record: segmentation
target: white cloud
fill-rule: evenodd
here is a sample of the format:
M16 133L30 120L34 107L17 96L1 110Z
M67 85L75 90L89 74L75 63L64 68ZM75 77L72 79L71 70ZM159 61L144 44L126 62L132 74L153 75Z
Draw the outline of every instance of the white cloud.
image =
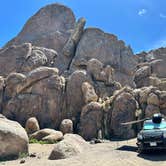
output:
M162 18L166 19L166 14L160 13L159 17L160 16Z
M138 15L141 16L145 15L147 12L147 10L146 9L142 9L138 11Z

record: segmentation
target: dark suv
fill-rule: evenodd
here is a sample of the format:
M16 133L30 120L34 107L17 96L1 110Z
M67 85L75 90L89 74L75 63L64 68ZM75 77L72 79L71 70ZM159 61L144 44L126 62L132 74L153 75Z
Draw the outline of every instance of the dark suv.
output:
M164 120L160 114L154 114L152 119L147 120L144 122L143 129L139 132L137 136L137 140L138 152L141 153L146 150L161 149L166 149L166 120Z

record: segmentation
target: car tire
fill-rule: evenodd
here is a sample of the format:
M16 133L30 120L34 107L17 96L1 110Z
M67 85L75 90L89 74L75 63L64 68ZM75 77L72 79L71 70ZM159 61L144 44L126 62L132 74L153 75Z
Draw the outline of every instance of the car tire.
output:
M141 142L138 146L138 148L137 152L140 154L144 153L143 144Z

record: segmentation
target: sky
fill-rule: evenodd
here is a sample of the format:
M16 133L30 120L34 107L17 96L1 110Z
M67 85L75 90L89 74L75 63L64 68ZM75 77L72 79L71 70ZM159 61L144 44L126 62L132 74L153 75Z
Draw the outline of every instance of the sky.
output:
M166 46L166 0L57 0L59 1L53 0L2 0L0 7L0 48L8 41L17 35L21 30L26 21L42 7L48 4L55 3L57 2L66 5L72 9L77 19L83 17L87 19L86 27L95 27L100 28L106 32L117 35L119 39L126 41L126 45L130 45L135 53L146 51L164 46Z

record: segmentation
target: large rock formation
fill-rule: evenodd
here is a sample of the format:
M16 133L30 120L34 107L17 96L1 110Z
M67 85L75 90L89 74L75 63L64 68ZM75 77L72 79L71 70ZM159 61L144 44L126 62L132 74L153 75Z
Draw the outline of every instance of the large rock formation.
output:
M166 48L158 48L160 49L153 50L149 52L144 52L137 55L138 61L140 62L137 67L138 68L136 72L134 80L136 84L137 87L141 87L151 85L157 87L161 90L166 90L166 85L165 81L166 73L165 69L166 57Z
M26 74L26 76L15 73L9 75L6 81L6 88L4 96L6 97L3 113L8 117L16 120L23 124L27 121L27 119L34 116L38 119L41 127L54 127L52 128L58 127L61 121L61 117L62 105L64 90L65 82L64 78L58 75L58 71L56 68L40 67Z
M55 49L53 50L61 51L65 43L68 39L70 35L70 30L74 29L75 19L75 17L73 13L70 9L63 5L59 4L51 4L53 5L48 5L39 10L35 15L30 18L24 26L22 30L18 35L18 36L8 42L6 46L12 45L16 45L21 44L27 42L33 43L35 45L48 48Z
M109 138L115 136L121 138L130 138L136 135L137 127L129 126L125 128L119 124L122 122L135 120L150 116L157 111L166 114L166 107L165 103L166 97L165 91L166 87L165 71L166 49L164 48L137 55L133 55L132 49L114 35L106 33L99 29L95 28L88 28L84 29L85 23L85 19L81 18L76 22L73 12L68 8L59 4L52 4L41 9L33 16L29 20L25 25L22 31L12 40L7 43L4 48L0 49L0 113L2 113L11 119L16 120L24 126L26 121L31 117L36 117L41 128L50 128L59 129L60 125L64 133L69 132L79 133L85 138L89 140L99 135ZM68 129L62 122L65 119L70 119L72 123L69 124ZM51 136L47 139L53 140L57 137ZM132 88L124 87L124 85L131 86ZM140 89L131 89L136 87Z
M137 63L130 48L130 47L125 46L124 42L120 40L118 40L116 36L106 33L105 34L102 30L95 28L87 28L84 32L82 37L78 45L75 56L71 64L71 70L80 69L84 68L87 66L87 62L93 58L97 59L105 65L109 64L111 66L115 69L115 80L119 81L120 82L124 84L122 85L128 84L132 85L132 78L133 72Z
M53 66L56 56L57 58L57 53L55 50L39 47L32 46L32 44L30 43L23 43L25 44L17 45L18 46L13 45L6 48L0 50L0 65L1 69L0 71L0 75L6 76L12 72L14 72L25 73L34 69L41 66Z

